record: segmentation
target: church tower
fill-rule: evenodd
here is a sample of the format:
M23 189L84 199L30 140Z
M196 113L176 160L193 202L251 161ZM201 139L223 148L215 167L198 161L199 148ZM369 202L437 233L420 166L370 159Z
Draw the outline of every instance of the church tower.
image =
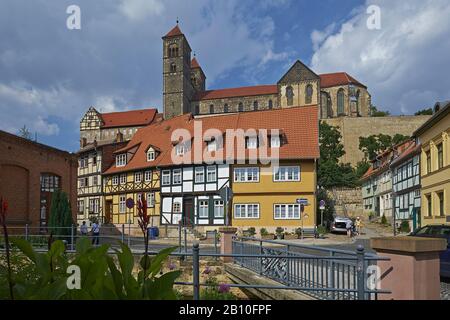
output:
M194 93L194 89L191 80L191 49L187 40L181 31L178 24L167 34L163 38L163 98L164 118L168 119L182 114L191 112L191 100Z

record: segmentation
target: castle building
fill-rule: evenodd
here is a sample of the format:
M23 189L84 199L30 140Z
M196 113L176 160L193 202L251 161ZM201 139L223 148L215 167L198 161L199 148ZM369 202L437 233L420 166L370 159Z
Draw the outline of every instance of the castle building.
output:
M365 117L370 116L371 97L366 86L351 76L344 72L325 74L317 74L300 61L296 61L292 67L286 72L276 84L254 86L213 90L206 90L206 76L196 57L191 59L191 48L186 37L177 24L170 32L163 37L163 96L164 118L166 119L186 113L191 113L195 115L205 115L288 108L300 106L319 106L318 111L320 119L343 117Z
M110 222L110 216L105 216L103 190L103 182L101 174L114 163L115 159L113 155L114 151L125 146L134 135L138 129L149 124L157 118L161 118L156 109L133 110L131 111L107 113L101 113L91 106L83 117L80 123L80 149L77 154L78 156L78 176L77 191L78 195L77 208L77 219L78 223L91 220L95 218L102 222L106 223Z

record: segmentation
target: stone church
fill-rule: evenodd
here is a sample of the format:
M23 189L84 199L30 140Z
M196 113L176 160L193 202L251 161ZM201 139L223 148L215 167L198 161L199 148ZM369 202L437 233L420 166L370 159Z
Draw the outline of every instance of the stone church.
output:
M213 90L206 90L206 76L196 58L191 59L191 48L186 37L177 24L172 30L163 37L163 98L164 118L168 119L186 113L192 113L197 116L215 114L285 108L297 106L319 105L320 119L327 119L341 117L370 117L371 97L366 86L345 72L325 74L317 74L300 61L296 61L292 67L286 72L276 84Z

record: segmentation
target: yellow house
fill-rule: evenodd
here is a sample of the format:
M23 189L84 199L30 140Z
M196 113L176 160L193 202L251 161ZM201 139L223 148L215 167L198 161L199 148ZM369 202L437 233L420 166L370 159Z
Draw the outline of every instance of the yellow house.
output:
M139 170L124 172L116 171L115 173L104 175L104 198L105 220L117 226L124 224L130 224L136 228L138 225L138 215L137 204L140 198L144 195L147 205L147 214L151 217L150 222L150 226L159 226L160 218L160 195L159 188L160 184L159 175L159 170L152 168L144 168ZM127 200L129 203L131 198L134 205L131 208L127 206Z
M269 232L274 232L277 227L283 227L286 231L291 232L300 227L307 228L314 228L316 219L316 202L315 198L316 182L315 160L295 160L293 161L283 161L278 165L259 165L255 166L241 165L235 165L232 170L233 178L232 182L233 198L233 206L232 225L244 229L252 227L259 233L261 228L265 228ZM307 201L302 214L299 201Z
M422 225L450 223L450 141L449 137L450 131L450 102L444 103L436 103L434 110L434 115L413 134L422 145L421 156L421 166L422 204L421 209Z

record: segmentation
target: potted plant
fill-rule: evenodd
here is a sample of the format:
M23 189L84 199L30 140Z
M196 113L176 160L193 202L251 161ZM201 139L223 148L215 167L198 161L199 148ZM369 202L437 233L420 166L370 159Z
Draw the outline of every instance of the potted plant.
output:
M249 227L247 231L249 236L250 237L254 237L256 233L256 229L254 227L250 227L250 229Z
M284 239L287 240L292 240L297 239L299 238L297 234L296 233L292 233L286 232L284 234Z
M261 228L260 231L261 239L268 240L272 240L274 239L274 235L269 233L266 228Z
M277 239L279 240L283 239L284 230L285 229L281 227L277 227L275 231L276 233Z
M299 238L300 240L302 233L302 229L299 227L300 228L296 228L294 233L296 234L298 240Z

